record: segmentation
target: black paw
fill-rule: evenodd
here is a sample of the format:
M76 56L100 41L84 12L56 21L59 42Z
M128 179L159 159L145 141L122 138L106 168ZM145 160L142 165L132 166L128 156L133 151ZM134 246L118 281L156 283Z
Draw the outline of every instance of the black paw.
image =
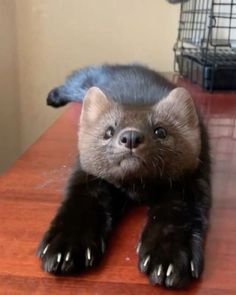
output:
M139 264L138 264L140 271L145 273L148 277L151 284L156 285L156 284L170 288L182 288L187 286L193 278L199 278L203 268L202 249L197 246L194 239L188 243L183 242L180 237L182 236L167 240L155 238L148 239L148 237L142 239L137 248L137 253L139 256ZM193 251L197 250L197 252Z
M69 232L63 231L53 228L46 232L38 248L37 253L41 260L42 268L44 271L55 274L66 274L77 273L82 271L88 268L95 266L99 263L102 256L105 250L105 241L103 237L99 235L86 233L87 234L83 234L76 232Z
M47 99L47 105L53 106L54 107L58 107L63 106L68 103L68 99L67 99L60 94L60 92L59 87L57 87L53 89L49 92Z

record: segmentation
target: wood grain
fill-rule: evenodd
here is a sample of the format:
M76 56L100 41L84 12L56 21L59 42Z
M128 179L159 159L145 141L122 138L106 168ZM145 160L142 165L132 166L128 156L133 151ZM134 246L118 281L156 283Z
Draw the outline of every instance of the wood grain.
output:
M75 103L66 108L63 114L0 178L0 294L122 294L179 294L226 295L236 294L236 146L236 94L223 92L211 93L205 92L198 87L174 75L169 75L170 80L176 80L177 84L186 87L192 94L203 113L211 135L211 142L213 158L213 207L211 213L210 229L207 240L205 257L206 261L205 270L201 280L192 284L187 290L175 291L150 286L145 276L139 273L137 269L137 260L135 249L139 234L145 219L146 208L136 208L127 214L115 231L102 264L96 270L72 277L55 277L41 271L38 259L34 256L38 242L52 217L62 197L64 184L72 166L76 151L77 124L81 105Z

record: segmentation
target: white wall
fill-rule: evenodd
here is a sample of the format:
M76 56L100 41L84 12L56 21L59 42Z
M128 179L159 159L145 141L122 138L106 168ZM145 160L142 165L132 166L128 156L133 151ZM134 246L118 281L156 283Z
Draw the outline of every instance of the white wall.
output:
M15 128L11 128L12 136L16 137L20 134L20 151L22 151L37 138L42 131L59 115L60 111L49 108L45 104L45 98L48 91L62 81L65 76L73 69L92 63L141 61L161 71L171 71L173 66L173 53L172 49L177 35L177 25L179 13L179 5L170 5L164 0L90 0L0 0L0 8L10 9L12 22L6 17L2 20L8 24L7 32L1 28L5 34L1 40L5 39L10 49L8 58L12 63L9 67L11 74L7 74L11 90L17 98L18 102L17 111L14 103L8 113L15 112L19 119L19 123ZM12 91L17 85L15 80L18 80L19 89ZM5 94L8 100L11 93L9 92ZM18 57L12 61L11 54ZM18 52L11 53L16 47ZM15 20L13 15L15 7ZM9 120L4 117L4 122ZM5 54L9 51L5 49ZM0 72L2 76L2 67Z
M14 1L4 0L0 0L0 172L5 169L8 165L14 161L19 153L20 147L20 130L19 126L20 122L19 111L18 88L17 77L17 67L16 44L15 15L15 8Z

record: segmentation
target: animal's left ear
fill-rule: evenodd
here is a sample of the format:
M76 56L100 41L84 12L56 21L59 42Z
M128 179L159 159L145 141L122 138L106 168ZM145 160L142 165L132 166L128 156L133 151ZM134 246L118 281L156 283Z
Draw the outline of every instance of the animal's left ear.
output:
M163 114L167 119L167 117L171 120L175 120L177 124L186 125L190 126L188 127L194 128L198 126L199 122L199 121L195 106L190 93L184 88L180 87L178 87L171 91L166 98L164 98L158 103L154 106L156 112L160 114L162 118Z

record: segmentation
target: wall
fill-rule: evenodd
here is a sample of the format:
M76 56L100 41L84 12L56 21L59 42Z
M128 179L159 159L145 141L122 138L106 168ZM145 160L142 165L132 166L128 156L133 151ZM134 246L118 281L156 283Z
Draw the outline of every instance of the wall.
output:
M17 67L16 44L15 19L15 7L13 1L5 0L0 0L0 171L3 170L16 159L20 149L20 132L19 125L20 121L19 114L18 87L17 80Z
M87 64L107 62L123 62L141 61L161 71L171 71L173 66L173 53L172 49L177 35L177 24L179 12L179 5L170 5L164 0L150 0L146 1L140 0L57 0L13 0L8 2L16 4L16 23L19 89L20 143L21 152L37 138L42 131L59 115L60 111L51 109L45 105L45 98L48 91L63 80L64 76L72 70Z
M98 1L76 0L22 0L16 1L17 15L18 41L20 85L22 141L22 150L38 136L38 134L55 118L55 111L45 107L44 99L47 91L58 83L73 69L90 63L113 62L127 62L139 60L163 71L172 71L173 59L172 47L176 37L179 5L170 5L164 0L150 0L145 2L141 0L102 0ZM29 123L33 120L37 122L34 127Z

